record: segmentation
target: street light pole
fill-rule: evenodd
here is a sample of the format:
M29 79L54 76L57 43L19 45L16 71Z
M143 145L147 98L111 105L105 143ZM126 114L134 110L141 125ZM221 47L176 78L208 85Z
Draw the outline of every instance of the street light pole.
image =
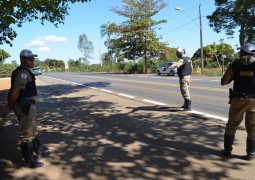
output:
M201 8L201 3L199 6L199 13L200 25L198 26L196 22L181 8L180 7L176 7L175 10L179 11L183 11L188 18L192 20L193 23L194 21L194 23L200 30L200 45L201 61L201 76L203 73L204 63L203 48L203 40L202 27L202 23Z
M195 19L192 19L186 11L179 7L176 7L175 10L179 11L183 11L188 18L199 28L199 25L193 20Z
M203 52L203 40L202 27L202 23L201 8L201 3L199 6L199 11L200 25L200 43L201 57L201 76L203 73L204 64L204 60L203 57L204 59Z
M100 49L101 45L100 47L101 43L101 39L100 37L99 48L99 57L101 68L102 66L102 62L101 51L101 47Z

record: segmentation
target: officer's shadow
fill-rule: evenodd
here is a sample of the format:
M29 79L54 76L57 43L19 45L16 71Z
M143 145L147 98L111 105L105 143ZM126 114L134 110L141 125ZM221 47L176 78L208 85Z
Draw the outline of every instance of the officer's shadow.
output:
M153 111L168 112L177 112L182 111L184 110L180 107L173 107L161 106L158 105L154 106L143 106L132 108L134 107L126 107L133 110L131 111L129 112L132 113L138 111Z
M3 172L2 170L4 169L1 169L8 166L6 165L10 162L15 166L19 167L22 166L21 153L19 149L18 151L20 142L18 135L18 126L16 118L12 112L11 114L7 115L5 122L2 123L0 127L0 134L2 138L0 138L0 160L1 158L0 167L0 171Z

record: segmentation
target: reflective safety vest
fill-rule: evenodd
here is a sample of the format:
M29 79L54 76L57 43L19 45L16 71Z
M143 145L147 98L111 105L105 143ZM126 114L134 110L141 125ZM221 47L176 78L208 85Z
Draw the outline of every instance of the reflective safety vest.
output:
M233 79L234 77L233 90L235 92L239 92L252 95L253 93L255 96L255 62L247 65L243 64L239 61L234 61L231 66L233 71Z
M192 72L191 65L191 59L188 57L183 57L183 59L185 62L185 64L181 66L177 69L177 72L178 76L182 76L191 75L191 70Z

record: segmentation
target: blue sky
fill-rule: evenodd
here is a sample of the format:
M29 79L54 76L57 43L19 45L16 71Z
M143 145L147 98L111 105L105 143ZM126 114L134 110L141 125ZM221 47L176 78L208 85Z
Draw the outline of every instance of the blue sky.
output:
M4 61L8 63L15 59L19 63L19 54L22 49L30 49L33 53L38 54L38 58L41 60L48 58L68 61L68 59L77 59L83 56L77 47L79 35L86 34L88 40L92 42L94 47L93 57L90 61L90 64L100 63L98 54L106 52L106 48L103 43L105 38L101 39L100 32L100 26L105 23L110 22L117 24L124 21L123 17L119 16L111 11L110 12L110 7L121 6L122 4L121 0L93 0L83 4L79 3L73 4L70 7L69 16L66 17L64 25L61 25L57 28L52 24L46 22L43 27L38 20L33 22L23 24L21 28L14 28L19 36L12 42L13 46L6 45L1 45L0 48L8 52L12 56ZM200 48L199 19L199 4L201 4L203 35L203 45L212 44L213 42L218 43L221 38L223 38L225 43L231 44L233 48L239 43L238 38L238 33L236 33L233 39L228 39L225 34L225 32L218 34L209 27L206 16L211 14L215 9L214 0L166 0L168 6L158 13L153 19L157 20L166 19L168 22L159 26L161 29L158 33L158 35L162 35L163 39L160 41L168 42L170 47L180 47L185 48L188 55L192 56L195 51ZM176 6L182 9L182 11L175 11ZM193 21L190 19L196 19Z

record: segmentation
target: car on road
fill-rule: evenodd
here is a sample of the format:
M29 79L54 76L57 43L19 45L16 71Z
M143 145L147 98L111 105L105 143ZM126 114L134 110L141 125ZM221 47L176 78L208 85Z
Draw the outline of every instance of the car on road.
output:
M31 71L35 76L39 75L42 75L42 71L40 67L33 67L32 69L31 67Z
M174 62L167 62L161 65L161 66L156 69L156 74L158 75L165 74L169 76L175 76L173 75L177 74L177 67L173 68L167 68L171 65L176 63Z

